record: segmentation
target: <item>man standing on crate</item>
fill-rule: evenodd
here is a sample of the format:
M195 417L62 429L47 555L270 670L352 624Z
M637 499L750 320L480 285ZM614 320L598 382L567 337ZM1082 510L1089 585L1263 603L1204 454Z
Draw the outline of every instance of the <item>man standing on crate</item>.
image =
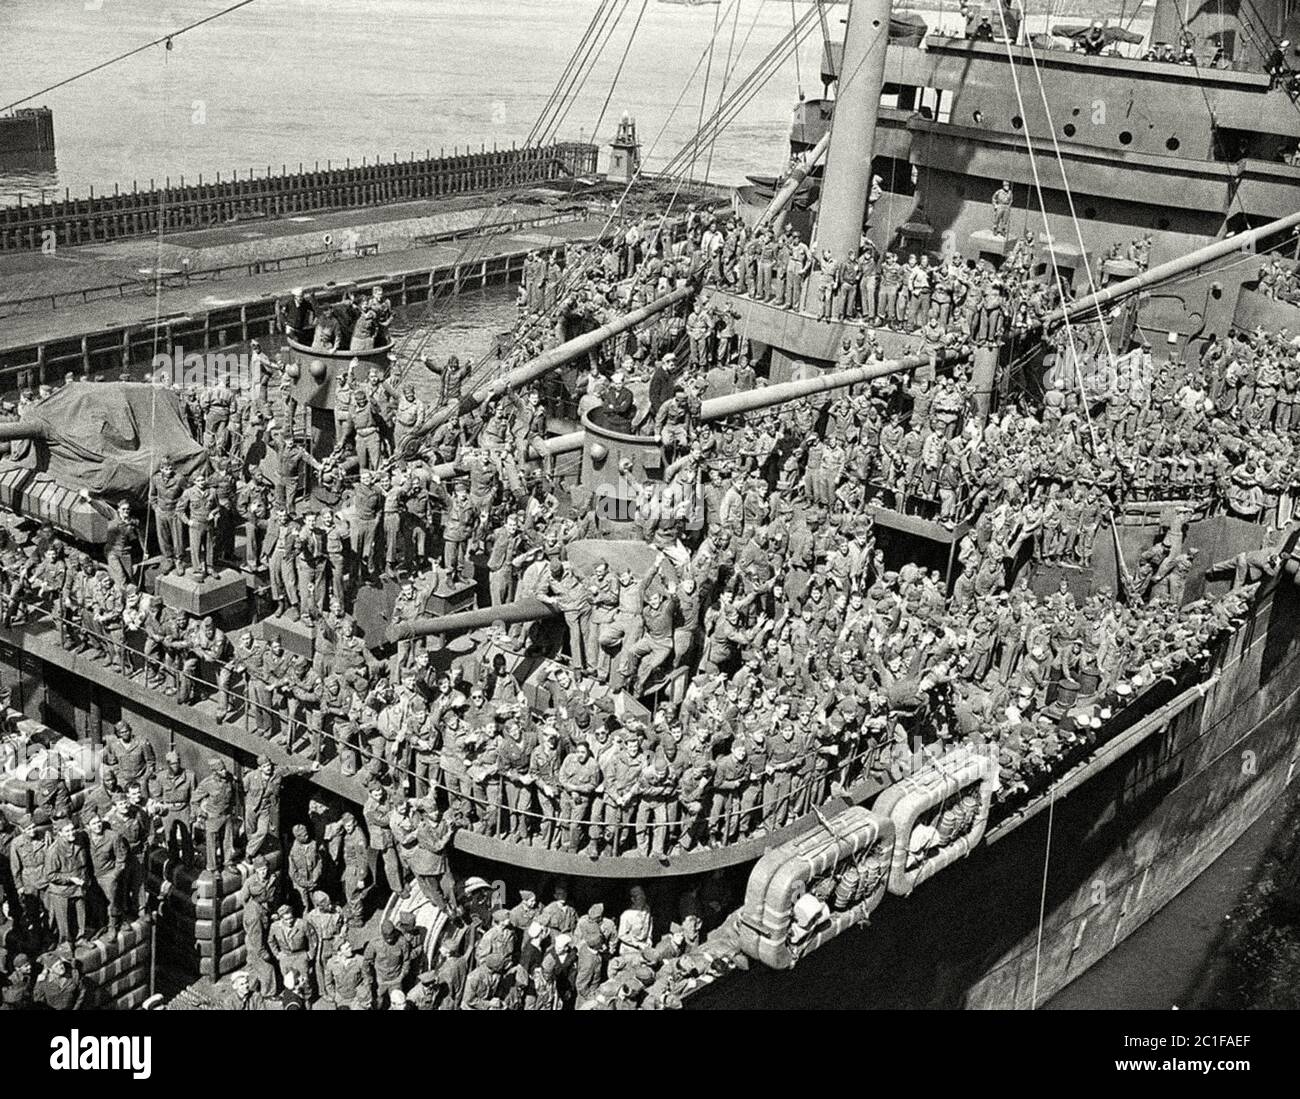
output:
M125 880L129 878L129 862L131 854L125 838L111 828L99 813L91 813L87 819L87 843L91 870L103 900L106 923L103 925L107 933L115 933L122 926L121 888Z
M157 795L155 799L162 814L162 827L170 858L181 860L185 865L193 864L192 804L195 793L194 775L183 767L177 752L169 751L165 756L166 769L160 773L156 780Z
M210 774L199 783L195 791L194 803L204 822L206 850L206 870L218 871L225 865L234 861L235 837L235 784L221 757L211 757L208 762Z

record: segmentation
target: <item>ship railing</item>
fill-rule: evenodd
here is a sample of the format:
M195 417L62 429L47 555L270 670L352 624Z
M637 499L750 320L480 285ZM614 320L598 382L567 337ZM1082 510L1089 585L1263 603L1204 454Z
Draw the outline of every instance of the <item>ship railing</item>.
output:
M765 789L753 794L756 803L745 807L746 788L724 791L705 789L699 811L684 814L674 795L656 803L675 815L638 822L639 794L614 825L595 815L595 803L604 795L602 789L576 796L590 799L582 816L574 817L510 805L510 785L526 787L530 803L538 777L521 784L497 772L474 777L472 763L465 768L465 784L447 785L440 752L433 751L432 766L422 767L412 762L417 748L407 734L378 749L374 741L385 739L377 727L366 736L369 726L353 714L327 714L317 707L310 717L291 718L288 709L264 705L232 683L226 684L226 698L240 709L244 733L273 742L272 738L254 727L262 713L286 733L287 753L324 765L326 744L332 747L335 760L347 754L366 764L379 763L417 797L434 793L446 811L472 806L489 836L531 847L526 838L512 837L502 825L502 816L553 829L551 850L564 849L559 829L586 828L589 837L616 829L611 854L620 855L623 832L682 837L681 830L689 827L707 836L719 827L727 838L720 846L701 839L691 849L717 849L750 837L780 802L787 803L787 824L823 804L834 788L845 788L876 772L891 743L886 739L871 742L866 748L831 762L823 745L797 756L789 790L776 795ZM197 671L190 673L129 643L125 635L141 631L105 632L61 612L60 601L52 605L7 594L0 596L0 619L9 623L18 607L55 625L65 650L73 637L93 638L115 666L106 670L128 683L142 673L147 684L153 674L168 684L189 683L189 706L198 700L198 693L217 694L222 686ZM300 737L311 744L306 755L293 747ZM355 725L355 733L338 734L335 724ZM177 645L174 652L193 651L188 645ZM565 797L556 780L556 801ZM272 695L287 696L288 690L272 689ZM774 772L764 771L764 783Z
M523 836L512 835L520 818L548 835L550 850L566 850L577 837L570 829L586 829L588 844L613 830L610 855L621 855L624 832L631 833L633 847L648 833L656 846L667 847L669 838L698 840L691 849L720 849L749 838L784 801L787 825L813 811L839 792L876 777L881 790L893 781L888 771L881 770L893 743L888 736L868 740L867 746L838 759L839 746L817 744L795 758L789 790L777 793L766 783L776 773L765 769L760 789L753 789L753 777L734 790L703 789L698 810L683 811L679 792L654 801L661 811L640 817L641 795L620 810L616 824L605 823L606 812L596 813L604 788L576 795L587 801L581 816L543 812L531 807L538 775L523 783L496 772L474 774L474 764L466 763L460 782L449 786L440 751L431 749L423 766L416 762L417 737L406 733L389 742L376 724L365 722L357 711L326 714L318 705L291 716L287 706L264 705L229 681L225 693L240 711L245 735L274 743L273 736L254 727L262 715L285 733L285 752L324 766L328 744L336 760L347 754L365 766L379 763L414 796L434 796L446 812L472 808L478 818L472 830L500 840L531 846L526 826ZM126 631L110 634L61 613L61 600L48 607L44 601L18 599L6 592L0 595L0 620L9 623L15 604L54 624L66 649L70 635L92 637L118 667L106 669L127 681L139 674L160 676L165 684L188 682L190 699L197 702L199 693L216 694L222 686L197 670L209 662L201 660L191 673L128 643ZM1063 738L1067 747L1040 772L1020 776L1026 787L998 799L999 819L1015 814L1037 792L1054 782L1065 768L1102 750L1122 729L1112 720L1096 736ZM291 687L270 689L286 703ZM299 737L310 744L308 754L294 749ZM180 641L172 651L193 653L192 647ZM553 798L565 800L557 778ZM718 830L726 837L720 845L710 841ZM923 751L910 753L914 765L923 758ZM353 727L340 734L337 724ZM527 799L527 807L510 796ZM232 680L246 675L232 671Z

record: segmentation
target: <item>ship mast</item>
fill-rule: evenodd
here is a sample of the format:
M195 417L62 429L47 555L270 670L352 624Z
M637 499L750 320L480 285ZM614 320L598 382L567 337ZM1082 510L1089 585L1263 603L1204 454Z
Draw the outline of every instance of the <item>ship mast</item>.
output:
M857 258L870 190L877 118L884 81L892 0L850 0L842 58L837 75L836 96L814 242L819 257L825 249L838 264Z

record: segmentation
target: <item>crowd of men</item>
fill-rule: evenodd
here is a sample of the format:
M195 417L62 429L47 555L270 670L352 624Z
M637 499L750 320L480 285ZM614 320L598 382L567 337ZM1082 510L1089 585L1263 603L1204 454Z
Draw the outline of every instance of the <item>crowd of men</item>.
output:
M579 565L568 548L611 527L598 508L578 514L528 449L546 427L540 390L465 401L471 364L425 362L418 386L398 370L352 363L339 383L333 451L322 455L293 399L287 366L255 349L252 378L194 387L182 394L208 463L187 477L164 459L152 480L147 513L120 508L102 562L43 528L0 545L4 624L53 618L65 645L188 704L210 698L216 721L238 721L317 767L337 763L367 791L363 811L294 822L285 862L288 908L264 889L242 1005L289 992L342 1007L421 1002L479 1007L584 1004L615 980L614 1002L670 1001L675 959L715 923L721 905L657 929L641 896L614 924L595 909L578 918L559 895L539 911L534 896L474 919L446 858L457 829L597 857L665 858L779 831L843 788L894 783L958 742L996 750L1003 767L1002 800L1026 798L1096 740L1101 718L1065 719L1072 698L1091 693L1114 704L1202 659L1242 612L1249 589L1184 603L1194 556L1182 539L1188 513L1215 508L1280 528L1295 501L1296 348L1284 335L1240 334L1212 344L1197 363L1112 355L1100 328L1074 334L1112 368L1099 390L1080 393L1071 376L981 422L964 365L930 367L733 421L700 422L700 400L763 384L719 287L800 306L813 259L806 247L691 208L680 228L638 222L610 243L529 259L508 366L683 284L705 288L693 301L614 341L564 377L579 410L661 440L665 479L641 484L630 463L620 469L634 513L616 528L653 548L649 569ZM187 859L199 825L207 867L256 858L273 839L280 772L263 764L237 783L215 759L200 783L170 755L162 768L121 728L81 836L57 805L9 844L22 921L39 938L54 926L65 941L134 911L145 844L163 842ZM956 261L819 268L825 315L917 330L936 348L965 351L1049 310L1053 292L1031 278L1033 239L1022 239L995 275ZM469 584L481 564L493 606L530 596L552 607L558 624L495 625L475 655L448 660L440 638L377 654L352 617L360 588L387 573L401 582L392 621L419 619L429 595ZM157 541L162 572L205 574L228 562L268 576L275 609L309 634L312 654L287 652L280 639L175 611L142 586L141 547ZM360 955L348 939L368 918L385 887L420 892L463 928L431 982L410 951L413 932L394 925ZM1187 502L1140 560L1122 562L1119 591L1086 591L1097 545L1113 538L1114 513L1138 494ZM956 580L910 561L891 567L873 520L877 508L919 511L956 543ZM113 890L65 867L74 846L82 872L99 847L123 852ZM517 680L520 655L539 649L557 656L541 698ZM884 359L867 323L841 349L840 368ZM1028 584L1036 566L1062 567L1060 589L1040 597ZM288 311L285 324L306 344L305 313ZM616 709L618 690L647 705ZM298 957L314 934L312 965Z

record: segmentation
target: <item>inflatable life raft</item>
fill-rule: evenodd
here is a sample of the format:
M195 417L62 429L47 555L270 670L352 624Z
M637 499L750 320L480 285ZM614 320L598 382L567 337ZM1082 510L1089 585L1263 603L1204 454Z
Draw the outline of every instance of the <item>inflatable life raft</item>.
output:
M738 925L740 945L745 954L775 969L790 969L800 957L864 920L882 900L888 885L895 847L894 824L889 818L855 805L818 824L802 835L764 853L751 872Z
M75 952L75 963L81 974L86 993L85 1008L128 1010L141 1006L148 997L152 955L152 923L149 916L141 916L114 934L103 936L78 946Z
M160 893L165 882L171 886L159 908L159 944L166 949L171 961L186 971L217 979L244 966L247 958L244 942L243 911L246 864L229 866L218 872L194 869L170 859L164 850L153 850L148 861L148 888L151 893ZM282 853L272 849L264 853L271 871L279 870Z
M54 764L69 792L70 807L73 814L79 814L84 803L86 788L93 775L87 775L87 748L40 723L11 710L8 715L19 735L15 740L7 738L0 745L0 812L15 826L34 816L39 824L49 823L48 815L37 811L42 801L42 780L50 764Z
M993 795L998 786L998 763L965 747L945 754L929 766L883 791L875 801L874 812L892 822L894 830L893 860L888 886L895 895L907 895L920 883L967 854L980 842L986 828Z

